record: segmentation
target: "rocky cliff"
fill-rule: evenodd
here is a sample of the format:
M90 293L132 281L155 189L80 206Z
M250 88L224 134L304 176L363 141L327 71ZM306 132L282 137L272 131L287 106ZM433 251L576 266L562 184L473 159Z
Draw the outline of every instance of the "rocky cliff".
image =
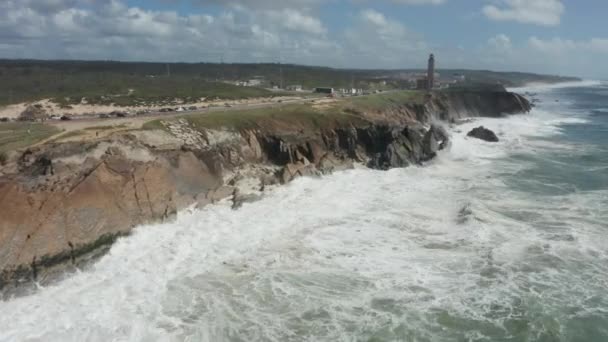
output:
M249 120L247 125L221 125L209 128L187 119L160 121L157 129L125 132L100 140L75 143L48 144L12 154L0 171L0 289L8 285L44 281L55 272L79 265L91 255L141 224L171 219L178 210L194 205L199 207L225 199L232 199L234 207L260 196L271 186L286 183L297 177L319 175L353 167L356 162L372 168L385 169L424 163L448 144L448 134L435 121L452 121L471 116L497 116L530 111L530 104L519 95L506 92L457 92L427 95L423 103L394 102L372 110L349 108L335 116L311 113L294 116L270 116Z

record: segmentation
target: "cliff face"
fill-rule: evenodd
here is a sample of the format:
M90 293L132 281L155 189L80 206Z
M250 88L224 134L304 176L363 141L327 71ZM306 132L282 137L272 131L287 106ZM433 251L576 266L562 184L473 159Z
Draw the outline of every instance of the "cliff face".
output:
M43 281L54 271L80 265L90 253L110 244L116 237L127 234L137 225L169 219L179 210L194 204L200 207L226 198L232 199L235 207L262 194L269 186L288 182L297 177L318 175L352 167L354 163L362 163L372 168L385 169L421 163L430 159L448 143L449 137L441 127L427 124L439 119L449 121L471 116L496 116L530 111L530 104L518 95L504 92L444 93L427 98L425 104L413 105L397 103L380 110L353 114L356 120L329 121L320 125L286 122L279 118L244 129L208 129L196 127L186 120L178 120L167 123L167 130L137 131L113 136L100 141L46 145L25 151L1 169L0 188L0 289L7 285L34 280Z
M443 120L460 119L470 117L499 117L505 114L512 114L516 113L529 112L531 108L530 103L524 98L518 94L514 93L497 91L493 92L467 91L454 91L443 93L433 98L431 106L427 111L438 113Z

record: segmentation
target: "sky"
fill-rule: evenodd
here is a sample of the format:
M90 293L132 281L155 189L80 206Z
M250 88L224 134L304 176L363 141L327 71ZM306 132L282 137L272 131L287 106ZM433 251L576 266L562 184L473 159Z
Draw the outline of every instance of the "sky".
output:
M438 68L459 68L533 72L577 76L593 79L608 79L608 27L605 23L608 6L607 0L0 0L0 58L75 59L176 62L276 62L348 68L386 69L423 68L429 53L436 54Z

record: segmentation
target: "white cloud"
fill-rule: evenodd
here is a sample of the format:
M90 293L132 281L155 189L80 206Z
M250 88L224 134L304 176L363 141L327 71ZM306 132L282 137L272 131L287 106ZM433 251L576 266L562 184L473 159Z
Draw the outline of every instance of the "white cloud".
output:
M601 53L608 55L608 38L593 38L589 41L589 45L592 50Z
M265 9L271 9L292 8L301 10L313 8L321 4L335 2L338 0L161 0L168 2L180 2L180 1L193 3L201 5L208 5L210 4L226 6L241 6L250 8ZM449 0L379 0L382 1L408 5L438 5L446 3ZM369 1L371 0L341 0L345 2L356 2ZM46 0L49 1L63 1L61 0Z
M403 67L407 65L407 58L414 59L419 50L426 53L426 44L415 34L407 30L405 25L375 10L361 11L344 29L330 32L314 11L283 7L275 8L251 8L241 5L226 7L218 14L183 15L176 12L146 9L127 5L126 0L63 0L64 7L60 5L60 0L52 0L53 11L46 13L30 8L26 2L10 1L0 4L0 27L4 43L0 47L0 56L11 58L55 58L178 61L196 62L200 61L253 62L289 61L294 63L315 64L343 67ZM78 2L78 6L66 6Z
M413 5L439 5L447 2L447 0L393 0L393 2L402 4Z
M266 15L268 19L278 24L285 29L297 32L304 32L318 35L328 32L319 19L310 16L293 9L284 9L279 11L267 11L265 15Z
M555 26L560 24L561 17L566 8L560 0L502 0L500 5L487 5L483 8L483 12L488 19L499 21L515 21L523 23L527 23L545 26Z
M504 51L509 50L513 47L512 46L511 38L504 34L499 34L489 39L488 42L489 45L497 50Z
M456 67L532 71L544 73L594 75L597 71L608 76L604 61L608 58L608 37L599 37L582 40L536 37L518 40L505 34L493 35L480 42L477 48L461 41L435 46L426 41L424 37L388 13L370 9L360 10L339 23L343 28L333 29L322 21L318 11L313 8L294 8L284 4L295 4L296 0L286 0L283 5L275 8L264 6L252 8L259 1L253 0L239 0L241 4L225 7L220 11L207 11L203 6L198 14L182 14L174 11L146 9L128 5L126 0L0 0L0 58L51 58L140 60L153 61L220 62L271 62L281 60L285 62L343 67L384 68L423 67L429 52L435 52L440 67ZM538 1L495 0L498 10L522 11L523 7L536 8ZM331 0L305 0L306 5ZM407 4L421 4L426 1L413 0ZM258 0L269 5L271 0Z
M478 65L465 65L470 68L482 68L504 70L514 70L541 73L576 75L593 78L604 77L608 76L602 62L608 57L608 39L602 38L595 38L584 40L574 40L557 37L546 39L533 36L517 42L502 33L491 38L476 50L477 59L474 60Z
M274 10L288 8L296 9L301 11L308 10L331 0L160 0L167 2L187 2L202 6L211 5L217 5L225 7L246 7L252 9L269 9Z
M561 57L574 54L591 55L604 54L604 57L608 57L608 39L598 38L591 38L593 39L579 41L564 39L558 37L548 40L544 40L533 36L528 41L528 45L532 48L540 52L551 54L558 58Z
M398 68L407 65L412 62L424 61L428 52L428 46L418 35L410 31L400 22L389 18L384 14L372 9L366 9L359 13L354 23L344 34L343 43L351 61L357 63L357 66L369 68L375 66Z
M270 9L251 9L241 6L230 7L216 15L205 14L185 15L172 11L160 11L128 6L124 0L41 0L35 9L29 5L36 0L0 0L0 28L2 43L0 47L0 58L75 58L176 61L219 61L223 58L227 61L277 61L280 55L286 59L293 56L302 58L296 62L321 63L321 59L310 59L315 56L323 56L329 51L336 52L335 43L327 37L327 29L320 20L306 11L286 8Z
M17 1L13 0L6 0L7 2L11 2L18 3L25 7L30 8L38 12L43 13L53 13L80 5L86 5L90 4L93 0L21 0Z
M391 20L381 13L371 9L361 11L360 16L361 21L366 27L366 29L370 29L373 33L377 35L379 39L389 41L396 42L400 39L406 39L407 31L404 25L397 21Z

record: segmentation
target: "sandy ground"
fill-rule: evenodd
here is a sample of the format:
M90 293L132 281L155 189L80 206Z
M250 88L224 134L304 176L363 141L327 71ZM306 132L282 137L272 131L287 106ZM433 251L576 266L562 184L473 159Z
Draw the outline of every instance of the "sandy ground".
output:
M319 104L324 105L337 101L333 99L313 98L299 97L282 97L278 98L267 98L236 101L223 101L207 102L196 111L184 112L155 113L139 116L131 116L123 118L99 118L95 116L68 121L52 120L47 120L45 123L59 128L61 132L55 135L37 143L36 146L51 141L81 141L102 138L110 135L119 131L138 129L145 123L155 119L162 118L180 117L186 115L197 115L215 112L228 112L238 110L272 107L312 101L315 105ZM120 110L125 111L124 107L110 107L114 110ZM231 107L226 107L224 103L230 103ZM103 108L106 106L98 106L98 108ZM197 104L188 104L191 106ZM72 132L77 134L70 134Z
M255 98L239 100L221 100L207 101L203 98L198 102L188 103L184 103L176 105L152 106L126 107L107 105L96 105L82 104L72 105L72 109L65 109L47 99L38 101L0 107L0 118L4 117L13 119L18 118L21 113L29 106L38 104L44 107L44 108L49 115L83 115L87 114L96 115L104 113L110 113L114 111L129 112L135 112L143 110L157 111L163 108L173 108L181 106L186 107L195 106L201 109L212 107L220 107L228 104L232 106L238 106L257 105L265 103L271 103L286 102L303 99L303 96L282 96L284 97L264 98Z
M314 108L318 110L322 110L326 109L331 108L331 105L339 101L339 99L337 98L322 98L324 99L319 99L314 101L313 108Z
M205 101L203 98L200 102L158 107L125 107L81 104L73 105L71 109L63 109L48 99L32 102L0 107L0 117L17 118L29 106L38 104L43 107L48 115L78 115L82 117L70 121L48 120L44 123L57 127L61 132L35 144L39 145L52 141L83 141L103 138L120 131L139 129L146 122L159 118L168 118L189 115L197 115L214 112L228 112L237 110L272 107L293 104L311 102L315 108L327 107L338 100L334 98L325 98L318 95L303 94L299 96L286 96L270 98L256 98L240 100L225 100ZM108 113L115 111L136 113L135 112L149 109L150 113L145 115L129 116L122 118L99 118L97 114ZM175 108L181 106L186 107L195 106L199 109L193 111L159 113L160 108Z

